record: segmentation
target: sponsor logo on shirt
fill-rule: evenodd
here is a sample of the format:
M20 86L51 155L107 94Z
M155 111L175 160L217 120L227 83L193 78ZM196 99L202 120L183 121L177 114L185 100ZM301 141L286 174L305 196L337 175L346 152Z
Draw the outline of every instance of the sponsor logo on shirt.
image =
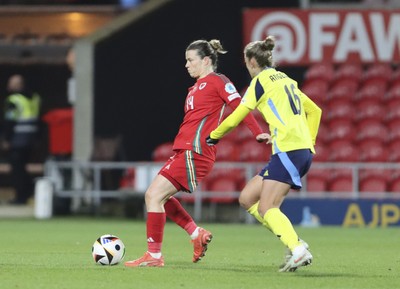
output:
M225 86L225 91L231 94L235 93L236 91L236 90L235 86L231 83L226 83Z
M238 98L242 98L241 97L239 93L236 93L232 94L228 96L228 100L231 101L234 99Z

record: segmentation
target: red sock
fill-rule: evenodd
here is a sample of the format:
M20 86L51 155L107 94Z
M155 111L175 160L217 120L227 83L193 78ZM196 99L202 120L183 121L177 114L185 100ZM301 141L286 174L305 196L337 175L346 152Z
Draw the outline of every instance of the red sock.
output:
M163 239L163 234L166 221L166 215L165 213L153 212L148 212L146 225L147 229L147 237L148 251L151 253L160 253Z
M196 223L194 221L187 211L185 210L181 204L175 197L171 197L164 205L164 208L167 216L173 221L181 227L190 235L192 234L197 227Z

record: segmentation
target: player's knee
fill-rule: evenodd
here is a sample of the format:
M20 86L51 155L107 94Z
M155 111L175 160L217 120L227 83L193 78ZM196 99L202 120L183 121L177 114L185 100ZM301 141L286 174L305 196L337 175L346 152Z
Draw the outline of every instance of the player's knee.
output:
M162 200L162 195L161 197L159 193L158 195L157 192L153 190L148 189L145 194L145 200L146 204L152 204L156 205L157 204L161 204Z
M253 203L245 196L241 194L239 197L239 202L240 206L247 210L251 207L254 203Z

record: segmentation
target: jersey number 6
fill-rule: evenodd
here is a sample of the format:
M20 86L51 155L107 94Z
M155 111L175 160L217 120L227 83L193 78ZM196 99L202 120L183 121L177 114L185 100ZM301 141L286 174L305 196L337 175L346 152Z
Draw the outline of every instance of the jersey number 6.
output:
M294 84L291 84L290 89L290 91L287 85L285 85L285 89L286 93L288 96L289 102L292 110L295 115L300 115L301 113L301 102L299 96L294 92L295 86Z

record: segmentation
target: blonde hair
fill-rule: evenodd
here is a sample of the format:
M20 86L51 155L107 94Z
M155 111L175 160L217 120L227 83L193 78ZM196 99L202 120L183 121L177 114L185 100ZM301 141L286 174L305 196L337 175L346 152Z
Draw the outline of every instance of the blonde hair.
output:
M224 54L228 52L223 49L222 45L219 40L215 39L213 39L209 41L203 40L198 40L194 41L191 43L189 45L186 49L186 51L191 50L196 50L198 55L203 59L205 56L210 57L214 70L218 69L217 68L218 60L218 54Z
M260 67L273 67L276 65L275 64L272 57L272 52L275 46L275 40L273 36L268 36L262 41L257 41L251 42L244 47L244 52L245 56L249 59L254 58Z

